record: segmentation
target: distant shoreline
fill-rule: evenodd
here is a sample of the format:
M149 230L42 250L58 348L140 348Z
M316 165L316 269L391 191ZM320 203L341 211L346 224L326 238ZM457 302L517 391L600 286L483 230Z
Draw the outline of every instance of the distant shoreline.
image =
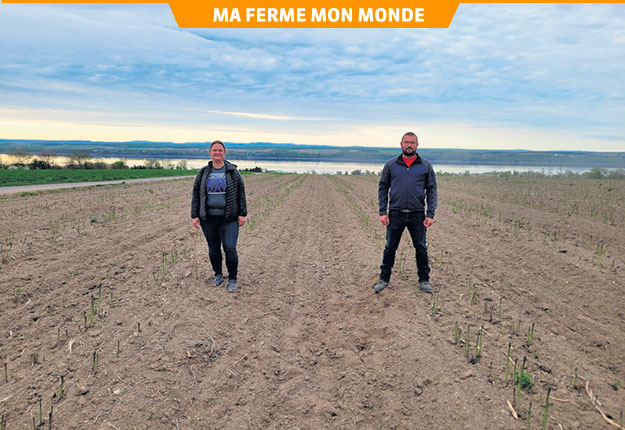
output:
M526 166L535 166L566 169L580 167L625 168L625 152L558 151L498 150L464 149L446 149L425 147L419 148L419 153L434 164L459 165ZM167 142L106 142L72 141L22 140L0 139L0 154L7 154L17 150L24 150L34 155L46 151L62 156L82 151L95 158L178 160L199 160L208 159L208 142L178 144ZM318 145L277 144L268 142L246 143L232 143L226 142L229 159L264 162L332 162L355 163L382 163L399 154L399 147L337 147Z
M542 163L535 161L531 162L502 160L498 161L488 161L476 160L473 162L467 162L463 160L445 159L440 159L432 158L427 156L427 151L423 150L418 152L433 163L458 166L491 166L496 167L503 166L522 167L577 168L585 168L590 166L582 162L564 165L554 162L547 161ZM383 164L391 158L379 159L374 160L363 158L342 159L338 158L334 159L322 158L324 159L308 158L264 158L260 157L248 158L244 158L240 156L233 157L228 157L231 159L253 162L292 162L296 163L300 162L313 163L347 163L372 164ZM148 156L148 158L159 160L208 160L208 158L199 156L195 157L165 156ZM619 165L613 162L606 162L605 164L595 163L590 167L613 168L625 168L625 164ZM119 155L107 155L99 158L108 159L126 159L131 160L137 158L131 157L123 157ZM394 155L399 155L399 151Z

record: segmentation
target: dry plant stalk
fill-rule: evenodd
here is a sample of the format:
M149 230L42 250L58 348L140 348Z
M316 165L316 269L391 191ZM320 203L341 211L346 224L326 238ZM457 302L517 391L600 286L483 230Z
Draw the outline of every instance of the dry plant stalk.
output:
M593 404L602 417L607 423L616 428L621 430L625 430L625 428L617 423L606 415L603 410L599 407L598 402L595 401L595 397L592 391L589 386L589 380L586 380L586 386L585 384L586 391Z
M511 414L514 418L514 419L518 419L518 415L514 409L514 408L508 399L507 401L506 399L507 404Z

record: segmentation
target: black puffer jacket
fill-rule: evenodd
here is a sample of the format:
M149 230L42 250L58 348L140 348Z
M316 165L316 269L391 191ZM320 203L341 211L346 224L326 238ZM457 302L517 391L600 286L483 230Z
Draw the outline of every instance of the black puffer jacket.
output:
M247 211L245 191L243 179L235 165L224 159L226 170L226 198L225 221L237 220L238 216L247 216ZM191 207L191 218L198 218L205 220L207 216L206 199L206 183L212 169L212 160L198 172L194 182Z

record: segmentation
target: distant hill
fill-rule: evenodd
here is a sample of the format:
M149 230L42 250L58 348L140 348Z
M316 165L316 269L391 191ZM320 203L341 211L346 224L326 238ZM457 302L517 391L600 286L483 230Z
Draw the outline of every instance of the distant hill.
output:
M521 166L526 165L552 167L592 167L625 168L625 152L559 151L493 150L420 148L418 152L435 164L468 165L502 165ZM84 151L95 157L172 159L207 159L210 142L198 142L182 143L139 141L121 142L77 141L21 140L0 139L0 153L8 153L15 149L24 149L34 154L46 150L53 151L59 155L67 155L77 151ZM400 153L398 147L391 148L373 147L339 147L324 145L299 145L291 143L277 143L263 142L241 143L227 142L228 158L242 160L307 161L319 162L323 161L342 162L381 163Z

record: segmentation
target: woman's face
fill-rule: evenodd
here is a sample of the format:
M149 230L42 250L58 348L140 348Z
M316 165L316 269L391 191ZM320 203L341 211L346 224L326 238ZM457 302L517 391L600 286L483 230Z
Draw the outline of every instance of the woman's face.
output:
M218 144L214 144L210 149L210 156L212 161L214 162L218 162L218 163L224 160L225 154L226 153L225 149L222 145Z

